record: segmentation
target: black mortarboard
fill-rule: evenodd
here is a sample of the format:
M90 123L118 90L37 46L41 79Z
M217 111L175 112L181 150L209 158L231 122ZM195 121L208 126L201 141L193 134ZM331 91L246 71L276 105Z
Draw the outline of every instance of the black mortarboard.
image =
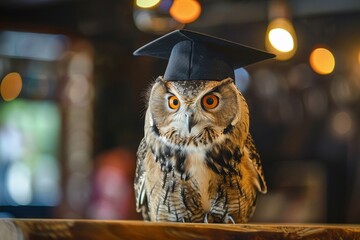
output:
M234 70L263 60L275 57L275 55L256 49L215 37L183 29L171 32L145 45L134 52L135 57L140 55L155 57L169 60L164 76L164 80L222 80L228 77L234 78Z

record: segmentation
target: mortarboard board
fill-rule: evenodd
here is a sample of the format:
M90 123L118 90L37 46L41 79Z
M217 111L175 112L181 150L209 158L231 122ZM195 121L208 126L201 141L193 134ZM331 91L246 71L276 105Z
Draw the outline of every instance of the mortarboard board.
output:
M234 78L234 70L260 61L275 57L273 54L226 40L196 32L183 29L171 32L145 45L134 52L134 56L148 56L165 59L169 60L164 76L164 80L222 80L229 77Z

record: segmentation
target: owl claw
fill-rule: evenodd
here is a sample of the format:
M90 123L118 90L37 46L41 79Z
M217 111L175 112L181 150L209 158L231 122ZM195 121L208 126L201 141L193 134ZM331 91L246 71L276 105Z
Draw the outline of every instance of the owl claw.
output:
M229 220L232 224L236 224L234 220L231 215L227 214L224 219L224 223L229 223Z
M206 213L204 217L204 223L208 223L208 213Z

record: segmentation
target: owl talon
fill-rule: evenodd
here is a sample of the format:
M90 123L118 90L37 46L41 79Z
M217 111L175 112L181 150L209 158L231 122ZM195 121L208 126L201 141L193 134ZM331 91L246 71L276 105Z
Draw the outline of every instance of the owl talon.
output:
M206 213L204 217L204 223L208 223L208 213Z
M224 219L224 223L229 223L229 220L232 224L236 224L236 223L232 217L231 215L227 214Z

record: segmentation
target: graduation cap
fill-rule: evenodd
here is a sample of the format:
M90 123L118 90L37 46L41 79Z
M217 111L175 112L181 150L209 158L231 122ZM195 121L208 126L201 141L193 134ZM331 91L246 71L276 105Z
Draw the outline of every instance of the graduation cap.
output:
M164 80L222 80L229 77L234 79L234 70L260 61L275 57L273 54L256 49L233 42L215 37L183 29L171 32L145 45L134 52L134 56L149 56L169 60L164 76Z

